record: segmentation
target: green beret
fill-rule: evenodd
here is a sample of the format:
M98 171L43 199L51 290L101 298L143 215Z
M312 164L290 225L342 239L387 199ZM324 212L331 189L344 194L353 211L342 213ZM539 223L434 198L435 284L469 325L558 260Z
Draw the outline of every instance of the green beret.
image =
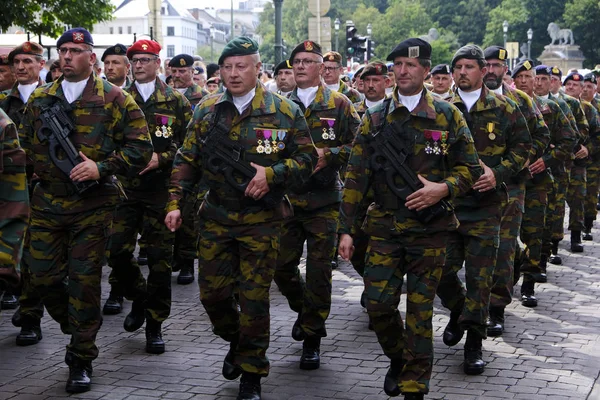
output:
M193 57L191 55L185 54L179 54L172 58L169 62L168 66L173 68L176 68L193 67L194 61Z
M242 37L237 37L227 43L223 50L221 55L218 60L218 64L222 65L225 59L225 58L235 56L244 56L249 55L258 54L259 48L258 43L254 40L250 38L241 36Z
M455 63L462 59L468 59L472 60L485 61L483 50L479 46L473 45L467 45L460 48L455 54L451 63L452 69L455 65Z

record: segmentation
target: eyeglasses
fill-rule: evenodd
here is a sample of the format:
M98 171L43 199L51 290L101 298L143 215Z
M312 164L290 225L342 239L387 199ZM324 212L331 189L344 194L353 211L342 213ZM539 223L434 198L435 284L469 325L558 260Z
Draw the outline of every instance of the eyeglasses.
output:
M84 52L90 52L92 51L88 49L72 48L60 47L58 50L59 54L64 56L65 55L69 52L73 55L76 56L81 54Z
M491 68L503 68L507 65L503 63L487 63L487 66Z
M342 67L332 67L324 66L324 72L334 72Z
M307 59L294 59L293 61L293 65L298 66L302 64L306 65L308 67L321 62L319 61Z
M138 62L142 64L142 65L146 65L150 63L152 61L156 60L156 57L149 58L147 57L144 57L140 58L135 58L130 60L130 63L134 65L138 63Z

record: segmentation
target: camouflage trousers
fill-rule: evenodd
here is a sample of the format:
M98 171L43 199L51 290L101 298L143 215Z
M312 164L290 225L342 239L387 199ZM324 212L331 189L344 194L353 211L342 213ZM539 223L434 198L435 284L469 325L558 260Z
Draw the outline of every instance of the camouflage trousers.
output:
M200 291L200 299L212 323L214 333L229 342L237 342L233 363L239 366L243 371L268 376L270 364L266 354L270 339L270 323L269 292L275 271L280 245L281 221L252 225L224 226L214 221L202 219L200 223L198 252L199 256L198 280ZM239 313L234 295L239 292Z
M586 166L578 166L574 164L571 168L570 175L570 181L567 193L566 200L570 208L568 229L572 231L584 231L584 206L586 195Z
M34 288L41 296L49 314L59 323L63 333L71 335L71 340L67 347L67 354L86 361L94 360L98 355L98 349L95 343L96 336L102 324L102 319L100 303L101 297L101 275L114 209L106 207L82 213L68 214L54 214L46 210L42 211L32 209L30 224L30 245L27 260L31 273L31 282Z
M586 220L595 220L597 212L596 205L598 201L598 196L600 181L600 162L596 161L591 165L588 166L586 170L586 198L584 206L584 216Z
M509 201L503 209L500 225L499 245L497 255L493 276L493 285L491 290L490 307L505 307L511 303L512 299L514 282L513 281L514 263L516 250L518 245L517 241L522 223L525 199L525 182L520 183L512 183L508 185Z
M392 360L402 359L404 367L398 379L400 388L403 393L419 392L428 394L433 362L433 328L432 324L433 304L444 265L448 233L442 232L431 236L420 236L407 235L391 238L370 237L366 256L364 278L367 301L366 305L370 320L384 354ZM398 309L404 277L406 275L407 289L406 320L404 323Z
M521 273L528 275L543 272L540 267L540 260L542 252L542 241L545 223L546 211L548 204L548 193L552 190L553 182L551 175L549 173L544 177L540 177L540 181L535 182L529 179L526 184L525 203L525 210L521 227L521 232L520 236L521 240L525 246L522 259Z
M497 201L478 208L466 207L457 207L455 211L460 222L457 231L451 233L447 243L446 259L441 280L437 292L444 306L452 311L463 309L459 318L459 323L464 330L473 329L483 338L487 337L487 322L493 277L499 243L499 234L502 211L506 201ZM458 273L463 266L464 261L466 285L459 278Z
M23 256L20 263L21 277L21 283L19 299L19 310L22 316L26 316L31 320L40 322L44 313L44 306L40 295L32 284L32 276L30 267L28 263L29 256L30 236L29 231L26 231L24 239Z
M197 204L197 195L195 191L194 193L186 193L180 203L181 210L182 224L175 234L174 249L173 253L174 261L178 263L183 263L190 260L193 262L197 257L197 239L198 237L196 228L197 220L197 213L198 209Z
M172 251L174 235L164 224L165 212L165 203L159 200L159 196L167 197L160 194L136 198L128 192L129 198L118 205L114 214L114 227L109 246L109 265L112 269L110 279L113 284L113 290L129 299L144 302L148 317L158 322L163 322L169 317L171 308L171 273ZM147 254L149 271L147 281L144 277L138 264L133 258L134 251L138 234L142 234L140 241L144 243Z
M365 260L367 248L368 247L369 237L361 228L367 212L367 207L364 207L359 213L356 220L357 220L355 228L355 235L353 235L353 239L354 251L350 260L352 265L355 270L361 277L364 276Z
M570 170L560 171L553 169L552 172L554 178L553 189L549 195L547 216L543 242L543 251L551 246L551 240L561 241L564 237L564 222L566 207L566 197L570 179Z
M299 208L294 209L294 217L284 222L281 239L281 250L274 279L281 292L287 299L291 309L300 314L300 325L303 331L309 336L327 337L325 322L329 315L331 307L332 279L332 269L331 262L334 258L337 238L336 232L339 202L319 209L306 211ZM306 281L303 280L298 267L303 251L305 240L307 244Z

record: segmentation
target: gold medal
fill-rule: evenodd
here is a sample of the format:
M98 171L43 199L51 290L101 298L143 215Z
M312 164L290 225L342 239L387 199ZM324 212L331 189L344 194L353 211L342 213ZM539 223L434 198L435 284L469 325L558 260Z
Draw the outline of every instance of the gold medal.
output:
M492 141L496 139L496 135L493 133L495 126L496 125L492 122L489 122L487 125L487 129L489 134L488 137Z
M265 152L265 149L263 145L261 144L259 145L258 145L256 149L257 153L261 154Z
M163 136L162 131L160 128L160 127L157 126L155 133L156 138L157 137L161 137Z
M494 140L496 139L496 135L493 133L489 133L488 138L493 141Z

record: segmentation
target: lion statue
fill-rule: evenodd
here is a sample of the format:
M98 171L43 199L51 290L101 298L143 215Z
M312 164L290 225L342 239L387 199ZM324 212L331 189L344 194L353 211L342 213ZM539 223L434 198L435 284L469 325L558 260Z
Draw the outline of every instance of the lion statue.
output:
M548 26L547 31L552 40L550 45L554 45L557 40L559 45L574 44L574 42L572 30L568 29L560 29L558 25L552 22Z

